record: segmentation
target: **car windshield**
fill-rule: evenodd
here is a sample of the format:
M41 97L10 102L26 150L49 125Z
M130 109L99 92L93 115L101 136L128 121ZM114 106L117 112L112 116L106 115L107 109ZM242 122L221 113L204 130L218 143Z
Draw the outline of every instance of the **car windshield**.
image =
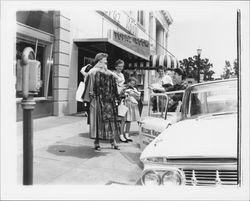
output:
M237 112L237 84L236 79L232 81L215 83L206 85L199 85L195 87L194 88L191 92L189 98L188 117L194 117L206 115L214 115L229 114Z

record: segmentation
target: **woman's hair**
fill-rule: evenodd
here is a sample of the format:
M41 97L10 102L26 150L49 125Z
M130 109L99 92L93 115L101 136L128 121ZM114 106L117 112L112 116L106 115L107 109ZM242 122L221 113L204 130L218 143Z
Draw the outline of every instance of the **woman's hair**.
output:
M138 83L138 80L134 77L129 77L128 80L128 82L135 81L135 83Z
M157 72L161 71L159 70L164 70L165 72L165 68L162 66L158 66L156 69Z
M178 68L174 69L174 72L177 73L177 74L182 76L182 79L185 79L186 78L186 74L184 70L180 68Z
M104 53L100 53L96 54L94 61L95 61L95 65L97 63L104 58L108 58L108 54Z
M120 64L124 64L124 61L120 59L118 59L115 63L114 65L115 67L119 65Z

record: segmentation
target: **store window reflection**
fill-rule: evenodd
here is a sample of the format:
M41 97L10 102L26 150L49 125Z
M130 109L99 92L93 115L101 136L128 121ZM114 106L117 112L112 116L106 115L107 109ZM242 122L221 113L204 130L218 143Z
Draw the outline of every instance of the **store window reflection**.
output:
M45 76L49 76L47 75L45 75L45 65L49 55L46 54L46 52L49 47L49 45L46 45L38 42L37 49L36 48L36 42L28 41L27 41L23 39L17 39L16 48L16 61L21 60L22 53L23 51L26 47L31 47L35 52L35 50L37 51L36 56L36 60L40 61L41 65L41 75L42 85L38 94L34 96L37 97L44 97L45 95ZM49 84L48 89L48 96L52 96L52 72L50 72L50 74L48 84ZM16 92L16 98L22 98L22 94Z

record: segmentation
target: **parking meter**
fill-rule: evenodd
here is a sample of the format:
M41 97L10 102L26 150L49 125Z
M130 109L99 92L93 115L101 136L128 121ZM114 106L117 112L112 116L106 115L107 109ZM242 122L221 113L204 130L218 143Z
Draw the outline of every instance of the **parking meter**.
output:
M41 78L41 65L39 61L35 60L29 60L28 64L29 66L29 92L36 93L39 91L42 84L42 82L40 78Z
M22 60L17 60L17 67L16 72L17 76L16 87L17 92L22 93L23 98L27 99L29 95L34 95L38 93L42 85L41 76L41 65L39 61L33 59L35 58L35 57L33 49L29 47L28 47L24 49L22 56Z
M22 101L23 115L23 185L33 185L33 123L32 112L35 107L35 102L33 96L38 93L41 86L41 65L39 61L35 60L35 55L33 49L29 47L24 49L22 55L22 59L17 61L17 77L16 88L17 92L21 92L23 97Z

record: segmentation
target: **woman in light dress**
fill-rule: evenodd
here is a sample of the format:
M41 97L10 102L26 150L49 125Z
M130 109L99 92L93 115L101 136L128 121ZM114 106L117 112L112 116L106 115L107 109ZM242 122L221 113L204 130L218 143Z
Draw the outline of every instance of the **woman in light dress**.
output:
M138 101L140 98L141 93L138 91L136 87L135 87L137 83L137 79L135 77L130 77L128 80L128 82L127 86L123 89L122 93L124 93L125 99L125 105L128 109L128 110L125 116L125 129L124 134L125 138L129 141L133 141L132 140L129 135L131 124L131 122L136 121L137 121L141 118L140 117L138 106Z
M124 67L124 61L120 59L118 59L115 63L115 69L114 73L117 77L116 81L118 93L123 100L124 102L125 95L123 90L125 89L125 82L124 73L123 75L122 71ZM131 141L133 141L129 138L126 138L124 131L125 123L125 117L120 116L118 117L119 133L119 138L120 142L124 142L125 143Z

